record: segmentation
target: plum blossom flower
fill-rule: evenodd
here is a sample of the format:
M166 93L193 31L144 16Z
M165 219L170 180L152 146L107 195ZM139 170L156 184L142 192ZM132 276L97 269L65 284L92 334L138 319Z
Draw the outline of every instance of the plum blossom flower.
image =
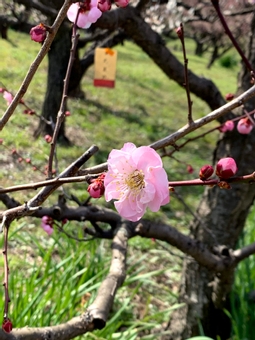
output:
M7 102L8 105L10 105L13 99L13 95L9 92L8 91L4 91L3 93L3 97Z
M75 22L77 15L77 14L79 10L79 15L77 21L77 26L81 28L88 28L99 19L102 14L102 13L97 6L97 1L99 0L86 0L83 2L77 2L72 4L68 10L67 15L68 19L72 22Z
M240 119L237 125L237 129L240 134L249 134L253 128L253 125L250 119L247 117L248 118L244 118Z
M138 221L144 214L147 207L154 212L158 211L161 205L167 204L170 201L167 175L162 166L162 160L155 150L147 146L136 147L133 143L125 143L121 150L112 150L109 155L108 160L108 171L106 174L104 182L105 186L105 198L107 202L113 199L118 200L113 203L121 216L131 221Z
M233 130L235 125L233 121L231 120L226 121L223 125L220 126L219 130L222 132L231 131Z
M54 222L52 218L48 216L47 217L46 215L42 217L41 222L41 226L48 235L51 235L52 234L54 229L53 228L53 224Z
M236 163L234 159L230 157L226 157L228 158L224 158L220 159L216 166L216 175L221 179L227 179L235 175L238 169Z

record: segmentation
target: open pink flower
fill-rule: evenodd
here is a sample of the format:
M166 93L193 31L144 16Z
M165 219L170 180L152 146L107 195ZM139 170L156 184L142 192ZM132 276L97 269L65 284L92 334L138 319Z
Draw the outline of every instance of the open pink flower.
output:
M77 26L81 28L88 28L92 25L91 24L96 22L102 14L102 12L98 9L97 4L97 0L85 0L84 3L78 2L72 4L68 10L67 15L68 18L71 22L75 22L76 17L79 10L79 14L77 22Z
M161 205L167 204L170 201L167 175L162 166L162 160L155 150L147 146L136 147L133 143L126 143L121 150L112 150L108 158L108 171L105 177L105 194L106 202L116 198L115 207L121 216L131 221L138 221L144 214L147 207L154 212L158 211Z
M10 105L13 99L13 95L9 92L8 91L4 91L3 93L3 97L7 102L8 105Z
M240 119L237 125L237 129L240 134L249 134L253 128L253 125L250 119L247 117L248 118L244 118Z

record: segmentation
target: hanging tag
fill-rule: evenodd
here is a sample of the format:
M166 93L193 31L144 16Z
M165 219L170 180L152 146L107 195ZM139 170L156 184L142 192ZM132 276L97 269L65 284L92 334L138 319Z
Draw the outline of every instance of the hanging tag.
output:
M114 88L115 86L116 69L117 55L117 51L113 50L109 48L96 48L95 53L95 59L94 63L95 67L94 82L94 86Z

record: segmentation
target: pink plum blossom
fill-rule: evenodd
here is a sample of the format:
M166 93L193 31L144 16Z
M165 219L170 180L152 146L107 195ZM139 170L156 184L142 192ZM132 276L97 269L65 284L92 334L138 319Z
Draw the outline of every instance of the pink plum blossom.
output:
M247 117L248 118L244 118L240 119L237 125L237 129L240 134L249 134L253 128L253 125L250 119Z
M41 226L48 235L51 235L52 234L54 229L53 228L53 222L54 222L52 218L48 216L43 216L41 220Z
M13 95L9 92L8 91L4 91L3 93L3 97L7 102L8 105L10 105L13 99Z
M88 28L99 19L102 14L102 13L97 6L97 0L86 0L84 3L78 2L72 4L68 10L67 15L68 19L72 22L75 22L77 15L77 14L79 10L79 15L77 21L77 26L81 28Z
M223 158L219 160L216 166L216 175L221 179L227 179L235 175L238 169L236 163L234 159L230 157L226 157L228 158Z
M155 150L147 146L136 147L133 143L125 143L121 150L114 149L110 153L108 159L108 171L106 174L104 182L105 186L105 198L107 202L115 198L115 207L121 216L133 222L138 221L144 214L147 207L154 212L158 211L161 205L166 205L170 201L167 175L162 166L162 160Z
M234 125L235 126L233 121L230 120L226 121L222 126L221 125L219 129L221 132L232 131L234 129Z

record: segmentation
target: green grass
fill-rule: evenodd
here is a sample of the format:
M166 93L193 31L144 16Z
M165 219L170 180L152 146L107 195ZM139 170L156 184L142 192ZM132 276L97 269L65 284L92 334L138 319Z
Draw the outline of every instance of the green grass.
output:
M233 340L254 340L254 332L255 316L254 312L255 296L254 281L255 283L255 256L253 255L241 262L238 266L236 271L234 287L231 293L231 315L229 314L231 318L233 327ZM254 225L255 221L255 209L253 208L247 220L242 236L239 241L237 247L240 248L246 245L254 243L255 235Z

